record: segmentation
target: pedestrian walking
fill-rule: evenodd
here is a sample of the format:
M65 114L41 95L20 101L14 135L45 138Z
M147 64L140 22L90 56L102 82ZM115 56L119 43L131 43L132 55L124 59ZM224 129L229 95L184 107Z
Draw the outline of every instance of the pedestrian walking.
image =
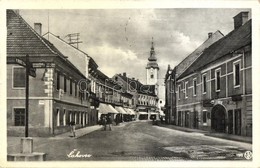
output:
M73 137L76 137L75 128L75 123L76 122L72 121L70 123L71 131L72 135L73 133Z
M112 122L111 115L108 115L107 119L107 123L109 128L109 131L112 131L111 126Z

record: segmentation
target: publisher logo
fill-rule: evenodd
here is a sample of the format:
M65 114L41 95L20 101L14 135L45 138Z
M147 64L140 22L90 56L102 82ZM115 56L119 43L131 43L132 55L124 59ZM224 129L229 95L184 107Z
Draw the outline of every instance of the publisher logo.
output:
M252 152L250 151L246 151L244 154L244 158L248 160L252 159Z

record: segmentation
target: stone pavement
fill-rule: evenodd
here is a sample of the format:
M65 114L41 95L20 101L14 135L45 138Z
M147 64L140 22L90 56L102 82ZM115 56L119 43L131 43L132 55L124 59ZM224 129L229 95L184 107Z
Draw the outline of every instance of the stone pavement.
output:
M164 127L176 130L187 132L195 132L204 134L205 136L209 136L219 138L230 140L232 140L242 142L251 143L252 145L252 137L241 136L229 134L223 133L219 133L207 131L198 129L194 129L183 127L173 125L159 124L158 126Z
M33 137L33 142L34 146L41 146L49 142L51 142L51 140L64 139L73 139L72 134L71 132L67 132L51 137ZM20 149L21 137L16 137L8 136L7 139L7 152L10 153L19 153L20 151ZM95 125L93 126L89 126L84 128L78 129L76 131L76 135L75 139L79 138L92 132L98 130L102 128L103 127L99 125Z
M76 137L75 137L76 139L88 134L92 132L103 128L103 126L99 125L93 125L95 126L90 126L78 129L76 129ZM55 136L54 138L63 138L72 137L72 133L70 132L65 132L67 133L60 134Z

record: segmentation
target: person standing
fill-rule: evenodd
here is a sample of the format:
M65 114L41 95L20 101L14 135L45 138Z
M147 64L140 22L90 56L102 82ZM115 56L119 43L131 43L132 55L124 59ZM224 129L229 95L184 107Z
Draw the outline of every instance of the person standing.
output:
M73 133L73 137L76 137L75 128L75 123L76 122L72 121L70 123L71 131L72 135Z
M107 123L109 128L109 131L112 131L111 126L112 122L111 115L108 115L107 119Z
M101 122L103 126L104 130L105 131L106 131L106 127L107 121L106 120L106 116L103 115L101 118Z

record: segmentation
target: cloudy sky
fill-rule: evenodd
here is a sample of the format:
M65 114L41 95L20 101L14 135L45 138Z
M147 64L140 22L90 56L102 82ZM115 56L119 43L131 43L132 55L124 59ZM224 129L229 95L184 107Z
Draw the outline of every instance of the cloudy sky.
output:
M145 67L148 60L152 36L154 40L156 54L160 68L160 82L162 82L168 65L175 66L208 38L208 33L219 30L225 35L233 30L233 17L241 11L250 11L247 9L193 9L180 8L178 9L99 9L77 10L20 10L21 16L33 27L33 22L41 22L43 26L42 31L44 35L48 30L48 12L49 14L49 31L63 38L70 33L80 33L80 37L83 43L79 45L79 48L87 53L96 61L99 66L100 70L110 77L117 73L121 73L126 72L129 77L135 77L145 84L146 80L146 71Z

